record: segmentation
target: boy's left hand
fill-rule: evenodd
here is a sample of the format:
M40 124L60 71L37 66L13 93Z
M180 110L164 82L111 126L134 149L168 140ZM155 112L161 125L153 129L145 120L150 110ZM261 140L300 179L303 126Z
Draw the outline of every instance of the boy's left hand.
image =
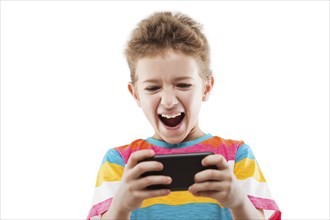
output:
M205 170L200 172L195 175L195 184L189 187L189 191L196 196L209 197L215 199L223 206L229 208L234 208L240 206L244 202L246 195L242 191L235 176L233 172L230 168L225 158L222 155L217 154L213 155L209 155L201 161L203 166L216 165L218 169L211 169Z

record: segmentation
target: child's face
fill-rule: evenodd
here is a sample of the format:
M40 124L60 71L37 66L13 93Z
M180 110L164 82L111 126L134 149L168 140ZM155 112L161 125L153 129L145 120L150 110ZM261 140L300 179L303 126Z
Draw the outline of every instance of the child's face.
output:
M172 144L190 140L200 137L205 134L200 129L198 125L198 117L202 101L206 101L213 85L213 77L207 83L201 78L198 72L199 70L197 62L193 57L172 51L164 57L160 56L150 57L146 57L138 60L136 68L136 85L129 84L129 90L139 105L143 110L147 118L155 130L154 138L162 140Z

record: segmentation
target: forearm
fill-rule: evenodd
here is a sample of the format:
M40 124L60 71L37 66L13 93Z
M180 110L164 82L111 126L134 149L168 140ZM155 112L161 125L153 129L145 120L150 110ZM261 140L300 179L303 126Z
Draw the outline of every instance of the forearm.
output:
M246 196L246 198L242 203L242 204L234 208L230 209L233 219L237 220L240 219L254 219L252 220L259 219L265 219L262 210L260 210L256 209L249 199Z
M131 212L123 211L121 211L117 208L115 203L113 203L110 207L110 209L101 216L101 220L118 220L116 219L125 220L129 220Z

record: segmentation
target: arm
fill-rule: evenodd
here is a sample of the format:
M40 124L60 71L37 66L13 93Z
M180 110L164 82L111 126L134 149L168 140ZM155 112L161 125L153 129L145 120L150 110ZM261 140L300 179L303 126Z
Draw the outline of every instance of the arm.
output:
M118 207L116 207L116 203L112 203L112 204L107 212L106 212L101 216L101 220L108 219L130 219L130 217L131 211L128 211L120 210L120 206Z
M169 184L171 181L170 177L160 176L151 176L140 178L141 174L145 172L162 170L163 168L162 164L154 161L138 163L145 158L152 157L155 153L151 150L141 150L132 154L128 161L127 165L125 168L124 173L117 191L113 198L111 205L108 211L104 213L101 217L101 219L129 219L132 211L140 207L145 199L159 196L163 196L167 195L171 192L167 189L157 190L146 190L145 188L150 185L159 184Z
M211 155L203 159L202 164L203 166L216 165L218 169L216 170L206 170L196 174L195 179L195 183L189 189L190 192L196 196L200 196L209 197L215 199L223 206L229 208L231 212L234 219L265 219L262 211L255 208L245 193L241 189L235 176L232 171L229 167L227 162L223 156L219 155Z
M256 209L248 198L247 198L245 202L243 203L246 203L241 205L236 208L232 208L231 211L234 220L235 219L265 219L265 217L262 209Z

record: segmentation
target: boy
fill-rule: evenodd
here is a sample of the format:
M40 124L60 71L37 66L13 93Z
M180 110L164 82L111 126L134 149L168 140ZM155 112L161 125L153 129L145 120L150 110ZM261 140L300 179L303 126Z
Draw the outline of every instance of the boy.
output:
M198 125L198 117L200 108L203 101L207 101L213 87L214 79L209 66L209 48L208 43L198 23L184 15L167 12L156 13L141 22L133 32L125 52L131 72L131 81L128 85L129 90L139 107L141 107L156 133L150 138L137 140L128 145L111 149L106 153L99 171L95 191L93 206L87 219L230 219L263 219L269 215L273 219L280 219L281 214L276 204L272 199L265 180L249 147L241 141L226 140L219 137L204 133ZM154 161L144 162L140 161L158 154L169 154L212 151L214 155L207 156L202 162L203 166L215 165L217 170L208 169L195 174L195 183L186 191L180 191L172 192L168 189L150 190L145 188L151 185L170 184L172 180L167 176L155 176L140 177L144 173L150 171L158 171L164 168L162 164Z

